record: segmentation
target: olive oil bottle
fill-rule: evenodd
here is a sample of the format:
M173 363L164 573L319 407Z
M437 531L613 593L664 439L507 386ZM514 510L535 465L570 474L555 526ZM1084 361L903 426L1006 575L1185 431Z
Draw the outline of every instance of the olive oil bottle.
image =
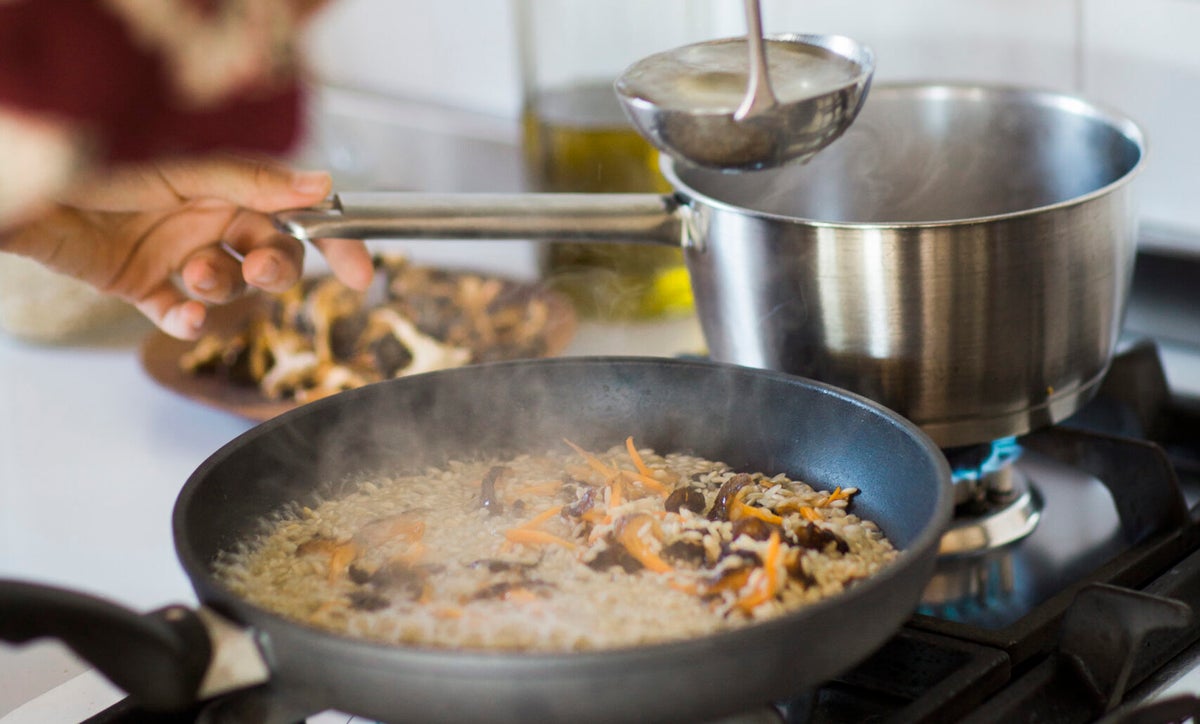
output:
M531 184L539 191L569 192L667 192L670 188L657 169L657 153L627 122L609 84L598 83L550 91L535 97L523 116L524 146ZM680 250L653 245L549 242L542 248L541 271L549 284L570 296L582 316L603 319L635 319L687 313L692 309L691 290Z
M535 191L604 193L617 192L667 193L671 189L658 170L658 154L625 117L612 85L622 70L640 58L680 44L709 37L711 7L698 0L521 0L517 1L518 41L523 88L523 146L528 186ZM582 317L605 320L647 319L687 315L693 310L691 290L681 250L656 245L551 241L541 247L541 270L547 283L570 296Z

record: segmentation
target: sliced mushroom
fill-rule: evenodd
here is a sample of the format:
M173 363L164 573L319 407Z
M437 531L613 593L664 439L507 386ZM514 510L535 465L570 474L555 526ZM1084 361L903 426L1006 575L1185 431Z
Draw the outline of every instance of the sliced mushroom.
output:
M682 486L672 491L664 502L664 507L668 512L677 513L682 509L687 509L697 514L703 513L706 503L704 495L698 490L689 486Z
M503 506L499 499L496 487L500 477L510 469L503 466L493 466L485 474L481 482L481 506L494 516L503 513Z
M729 521L729 507L738 492L753 483L752 477L745 473L737 473L724 482L718 490L712 507L707 514L708 520L721 521Z

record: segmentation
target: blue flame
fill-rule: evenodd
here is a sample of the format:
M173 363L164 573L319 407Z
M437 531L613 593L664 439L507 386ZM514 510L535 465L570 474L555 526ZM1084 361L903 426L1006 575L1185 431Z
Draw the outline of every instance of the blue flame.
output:
M1015 436L996 440L992 444L992 448L988 457L976 467L963 467L955 468L952 472L952 478L955 482L962 481L977 481L1015 461L1021 454L1022 449Z

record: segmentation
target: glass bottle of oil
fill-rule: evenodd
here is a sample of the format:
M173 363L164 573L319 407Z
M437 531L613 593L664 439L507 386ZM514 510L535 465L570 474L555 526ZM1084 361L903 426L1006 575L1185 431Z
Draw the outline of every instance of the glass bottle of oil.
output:
M634 129L625 117L612 87L621 70L644 56L708 37L708 3L691 0L520 0L516 4L524 90L523 143L528 184L533 190L559 192L669 192L669 186L658 170L658 154ZM563 242L546 242L541 249L541 270L548 283L571 297L582 316L597 319L644 319L690 313L692 306L691 290L680 250L653 245Z

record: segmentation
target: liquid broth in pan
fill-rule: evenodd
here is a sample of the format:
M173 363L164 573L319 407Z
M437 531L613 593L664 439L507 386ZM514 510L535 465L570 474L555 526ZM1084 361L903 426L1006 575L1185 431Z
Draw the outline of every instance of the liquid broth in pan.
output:
M364 482L348 496L283 513L259 540L219 562L219 574L237 594L259 606L312 626L381 642L434 647L545 651L575 651L632 646L709 634L770 618L837 594L887 565L898 554L874 524L851 513L855 480L828 492L784 476L734 472L727 465L693 456L638 450L631 439L597 455L565 442L560 451L505 460L463 461L414 476Z

